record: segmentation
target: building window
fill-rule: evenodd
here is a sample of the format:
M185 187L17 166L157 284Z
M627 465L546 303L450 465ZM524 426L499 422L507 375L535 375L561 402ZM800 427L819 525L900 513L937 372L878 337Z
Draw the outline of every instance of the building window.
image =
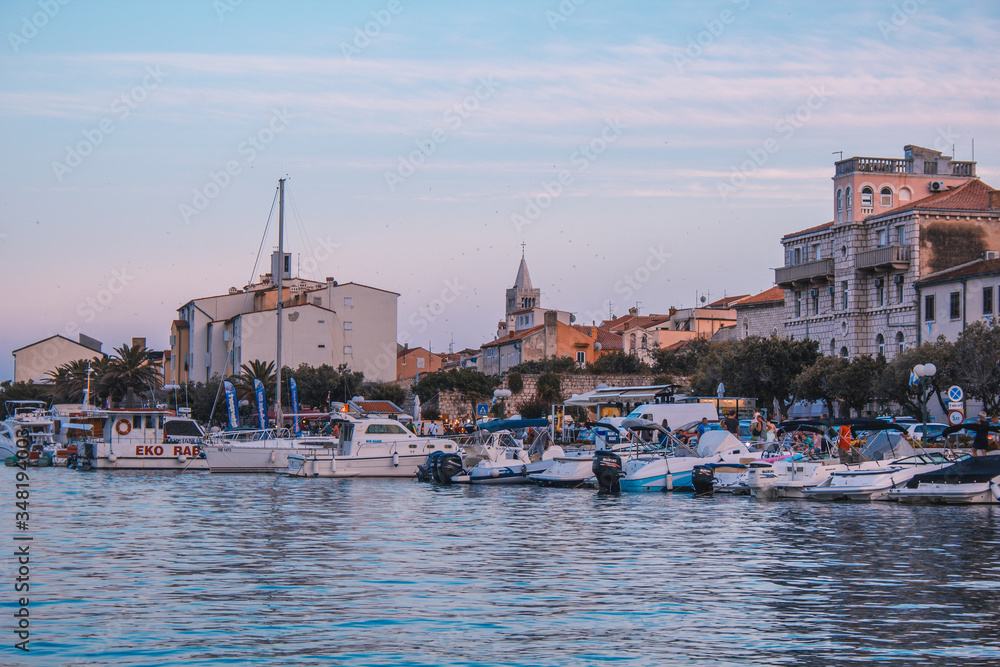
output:
M899 245L906 245L906 239L905 226L900 225L896 227L897 233L897 241Z
M643 349L647 349L647 345L648 341L647 336L646 334L643 334L641 338L641 348ZM581 353L578 353L578 357Z
M750 337L749 336L749 321L746 319L744 319L743 324L743 334L744 338Z
M885 229L880 229L878 232L878 246L881 247L888 245L888 232L887 228Z
M873 208L874 197L874 193L873 189L869 186L865 186L861 192L862 197L861 200L861 204L862 208Z
M416 362L416 368L421 369L425 368L425 359L422 357L417 357Z
M983 287L983 315L992 315L994 310L993 300L994 296L994 290L993 286Z
M344 299L344 306L347 307L352 307L353 303L353 299L354 298L345 296Z
M897 354L903 354L905 350L905 338L903 332L898 332L896 337Z
M842 309L847 310L848 308L848 302L849 294L848 285L848 281L842 281Z
M893 203L893 193L890 187L883 187L880 192L880 203L882 207L892 207Z
M630 335L630 350L633 351L636 349L636 336L634 333Z
M801 248L795 248L793 252L793 265L798 265L802 263L802 252Z
M814 288L811 292L812 300L812 306L814 315L819 315L819 290Z
M577 351L576 355L576 359L578 366L583 367L586 363L586 353L583 351Z
M896 293L896 300L898 304L902 304L904 296L904 289L903 276L900 274L895 277Z
M852 207L852 191L850 187L847 187L845 193L845 205L847 210L850 211Z
M349 331L353 329L353 323L350 321L346 321L342 324L344 325L344 329L345 331Z
M935 294L925 294L924 309L925 310L924 317L924 322L931 322L935 321L936 314L935 313Z
M841 212L843 209L843 191L838 189L836 196L836 207L838 212Z
M877 334L876 340L877 356L885 357L885 340L883 334Z
M325 348L325 344L318 344L318 348Z
M848 348L845 346L843 347L842 347L840 352L841 356L841 357L846 359L849 358L849 352Z
M911 201L911 189L904 187L899 191L899 197L900 201Z
M950 292L949 306L950 304L950 319L956 320L961 318L961 311L960 292Z
M836 352L836 341L835 339L831 339L830 344L830 354L831 356L835 354Z
M795 317L802 317L802 295L801 291L795 291Z
M876 287L877 299L877 304L880 308L885 305L885 288L883 282L879 280Z
M813 260L821 260L821 244L813 244Z
M353 351L352 346L346 344L343 348L343 354L346 355L352 355Z

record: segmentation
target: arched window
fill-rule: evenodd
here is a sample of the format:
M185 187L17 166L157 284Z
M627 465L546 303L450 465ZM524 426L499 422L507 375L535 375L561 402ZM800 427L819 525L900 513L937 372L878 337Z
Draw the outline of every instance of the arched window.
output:
M874 200L874 193L873 189L869 186L864 186L861 192L861 204L862 208L872 208Z
M830 355L832 356L836 354L836 342L835 338L830 340Z
M900 201L911 201L911 192L909 188L903 187L899 192L899 197Z
M880 194L880 203L882 207L893 207L893 192L890 187L886 186L881 189Z
M641 340L641 345L642 349L647 349L647 335L643 333Z
M902 332L898 332L896 336L896 342L897 350L898 354L903 354L905 350L905 337Z
M745 318L744 317L743 326L743 334L744 338L745 338L749 337L749 320Z
M836 207L838 212L843 211L843 190L838 189L836 196Z
M849 352L848 348L845 346L843 347L842 347L840 351L841 357L842 357L846 359L849 357Z
M630 350L634 351L636 348L636 336L634 333L630 335Z
M845 205L848 210L852 209L852 191L850 187L847 187L845 193Z
M876 338L877 355L885 358L885 339L882 334L878 334Z

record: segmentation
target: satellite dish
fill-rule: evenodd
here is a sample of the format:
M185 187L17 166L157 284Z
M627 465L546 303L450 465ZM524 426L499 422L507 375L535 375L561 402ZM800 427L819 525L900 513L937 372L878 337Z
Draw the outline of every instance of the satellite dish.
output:
M600 342L596 342L594 345L594 350L597 351L601 351L603 347L601 343Z
M700 297L700 302L704 304L707 300L705 296L704 295Z
M290 322L295 322L299 317L300 313L298 312L293 312L288 315L288 318Z
M575 322L577 318L576 318L575 314L570 314L569 320L571 324Z

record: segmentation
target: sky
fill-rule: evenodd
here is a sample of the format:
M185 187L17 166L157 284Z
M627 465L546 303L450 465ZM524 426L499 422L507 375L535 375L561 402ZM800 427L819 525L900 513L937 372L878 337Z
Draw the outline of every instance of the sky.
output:
M901 158L906 143L936 148L963 160L976 159L982 180L1000 187L998 44L1000 8L993 0L844 0L833 4L766 0L666 1L520 0L492 3L381 0L350 2L234 0L120 1L0 1L0 141L0 264L5 288L0 305L0 380L13 377L12 350L54 334L93 336L110 349L139 336L152 348L166 348L176 309L192 298L220 294L250 282L261 243L266 256L277 244L275 224L263 238L278 180L287 176L286 247L302 277L357 282L397 292L400 339L438 351L478 346L493 338L523 250L542 306L572 311L583 324L636 307L645 314L769 288L782 258L781 235L831 220L833 163L843 155Z

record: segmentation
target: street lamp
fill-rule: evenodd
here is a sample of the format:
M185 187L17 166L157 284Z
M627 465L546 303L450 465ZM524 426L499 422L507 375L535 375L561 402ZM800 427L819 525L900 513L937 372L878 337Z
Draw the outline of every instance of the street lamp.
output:
M922 443L925 448L927 444L927 434L928 412L927 406L930 396L930 387L933 377L936 373L937 369L933 363L923 364L918 364L913 369L913 374L916 378L922 410L923 424Z
M505 410L505 399L510 398L512 394L510 390L506 389L496 389L493 393L494 399L501 401L501 419L506 417Z

